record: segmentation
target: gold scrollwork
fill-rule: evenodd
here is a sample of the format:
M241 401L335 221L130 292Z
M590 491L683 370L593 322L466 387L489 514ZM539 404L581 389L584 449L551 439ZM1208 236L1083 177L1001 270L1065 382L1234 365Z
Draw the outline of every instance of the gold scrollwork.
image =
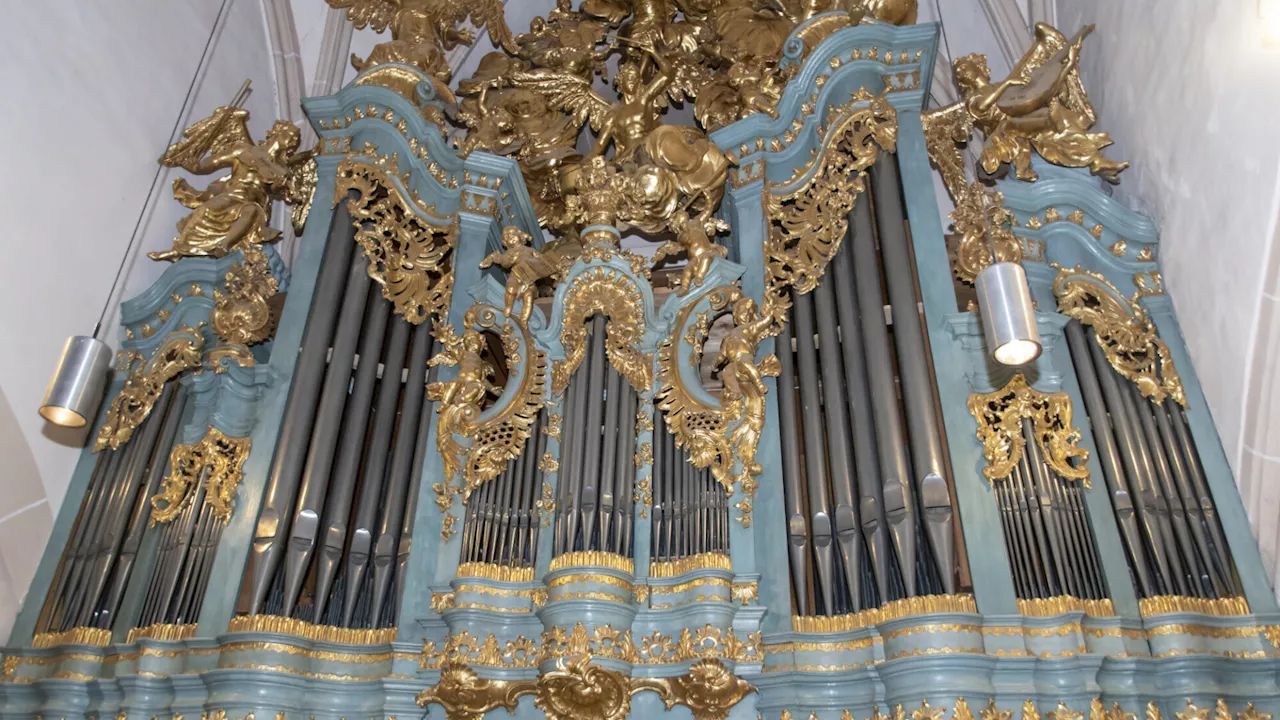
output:
M829 262L838 250L847 226L847 217L857 197L865 188L865 172L878 158L878 148L890 152L896 149L897 117L893 107L883 98L871 96L864 90L832 113L833 118L826 127L820 129L822 149L816 161L816 168L802 168L796 178L809 171L810 177L796 187L776 195L769 187L764 192L765 211L773 220L765 245L766 279L770 292L782 294L787 286L805 294L815 288Z
M566 357L555 363L552 372L552 393L558 396L563 394L571 377L585 356L587 332L586 321L598 312L609 316L606 328L606 353L610 362L628 381L638 393L647 393L652 387L652 355L641 352L640 347L645 321L641 290L628 276L615 268L595 266L572 278L564 296L563 321L560 338Z
M960 236L953 267L956 278L968 284L973 284L979 272L990 264L993 250L998 261L1020 263L1023 257L1023 246L1019 238L1015 237L1010 227L1014 220L1013 214L1003 206L1003 193L987 191L981 183L975 182L955 200L955 210L950 214L955 230Z
M277 295L279 284L271 271L266 253L257 245L252 244L244 246L241 262L233 263L224 277L225 290L214 288L213 328L218 337L231 344L249 346L265 341L273 332L278 318L275 314L277 310L269 301Z
M632 693L644 690L652 690L660 696L667 710L671 710L677 705L683 705L691 711L695 720L726 720L731 709L748 694L755 691L754 687L733 673L718 659L703 659L694 663L687 674L670 678L638 678L632 680Z
M130 371L121 390L111 401L103 424L96 437L94 450L99 451L109 447L115 451L128 442L136 428L145 421L163 391L164 385L184 371L201 366L204 346L204 339L199 327L184 326L172 332L158 347L148 362L136 364ZM135 352L127 357L139 358Z
M641 519L645 519L649 517L649 512L652 507L653 500L652 491L652 478L647 476L636 482L633 494L633 502L638 508Z
M550 483L544 481L542 485L542 490L540 498L536 503L536 507L539 513L542 527L549 527L556 509L556 501L554 495L554 491Z
M356 162L350 157L338 165L335 197L342 198L354 189L358 196L347 200L347 206L357 230L356 239L368 256L370 277L382 285L384 297L393 303L394 310L411 323L420 324L430 315L443 318L450 304L454 276L451 264L452 252L458 241L457 217L449 218L446 225L428 222L413 200L406 197L397 184L395 167L386 170L371 162Z
M1032 422L1035 438L1043 452L1045 461L1062 479L1082 481L1088 487L1089 469L1083 462L1088 456L1087 450L1077 447L1081 432L1072 425L1070 397L1064 392L1045 394L1032 389L1022 374L1015 374L1003 388L992 393L971 395L968 403L970 412L978 423L977 438L983 445L987 463L982 474L991 481L1007 478L1021 458L1026 442L1023 433L1022 419L1029 418ZM1079 464L1073 464L1072 459L1080 460Z
M162 523L174 520L193 497L192 491L201 476L207 472L205 483L205 502L211 509L217 519L224 523L228 522L234 510L234 500L242 475L242 468L251 448L252 438L232 438L210 425L201 441L191 444L175 445L170 454L170 471L163 480L159 492L151 497L152 521Z
M581 654L558 660L556 669L543 675L537 682L535 706L544 712L549 720L623 720L629 714L631 705L631 689L627 678L617 671L591 664L591 656Z
M1078 267L1072 269L1056 266L1060 270L1053 285L1058 301L1058 311L1093 328L1096 341L1112 367L1122 376L1134 383L1143 395L1158 404L1168 397L1185 406L1183 386L1167 345L1158 335L1146 311L1138 302L1137 296L1127 300L1119 290L1101 275Z
M416 697L417 704L424 708L431 704L438 704L444 708L448 720L481 720L488 711L503 708L514 714L520 696L533 693L536 686L536 680L493 680L481 679L465 662L451 662L442 669L440 680L437 684L420 692Z

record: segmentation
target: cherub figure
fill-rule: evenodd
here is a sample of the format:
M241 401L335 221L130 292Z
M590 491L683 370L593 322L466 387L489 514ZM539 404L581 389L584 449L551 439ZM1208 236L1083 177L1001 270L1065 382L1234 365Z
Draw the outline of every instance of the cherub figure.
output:
M1112 183L1118 182L1118 174L1129 166L1102 156L1101 150L1113 143L1107 133L1087 132L1097 119L1079 77L1078 66L1081 43L1094 27L1085 27L1072 41L1044 22L1036 25L1036 41L1004 81L992 84L984 56L970 55L957 59L953 65L957 83L964 97L963 103L972 121L987 137L980 161L984 170L993 174L1002 163L1011 163L1018 179L1033 181L1039 176L1031 168L1030 154L1033 149L1048 162L1065 167L1088 167L1092 173Z
M446 348L430 361L430 365L457 365L458 371L453 380L432 382L427 387L427 397L436 403L436 410L440 418L437 445L443 461L446 477L451 480L461 468L466 449L456 440L455 435L468 437L482 410L482 403L494 388L490 380L491 370L482 358L485 342L481 332L472 329L469 323L461 339L457 338L450 327L444 325L437 335Z
M678 210L671 217L671 227L678 230L677 240L664 243L654 255L654 263L665 257L683 252L687 254L688 261L683 270L680 281L681 289L680 294L684 295L701 286L716 257L727 257L728 249L711 240L714 235L731 229L729 223L711 215L708 210L691 219L686 210Z
M732 443L738 456L744 463L741 476L744 482L761 473L761 467L753 460L763 427L766 389L764 377L776 377L781 372L777 355L769 355L757 364L755 356L761 340L776 333L779 319L773 311L760 313L754 300L743 294L732 302L732 315L735 327L723 338L715 363L720 370L723 383L722 404L741 413L743 420L732 432Z
M272 200L286 195L293 174L299 171L311 156L311 152L298 152L301 131L290 122L277 120L261 143L254 143L247 128L248 111L235 106L223 106L214 111L212 115L184 130L182 139L168 149L159 162L168 167L181 167L195 174L207 174L229 169L230 174L214 181L203 191L196 190L183 178L173 182L174 198L193 211L177 223L179 234L170 250L148 253L153 260L173 261L182 257L199 256L221 258L235 250L272 241L280 234L269 226Z
M503 231L504 251L492 253L479 263L482 269L496 264L509 270L509 276L505 287L504 312L507 317L513 317L515 302L521 301L521 310L518 320L521 326L527 328L533 310L538 282L543 279L561 277L572 263L572 259L564 256L542 253L529 246L532 236L515 226L506 226Z

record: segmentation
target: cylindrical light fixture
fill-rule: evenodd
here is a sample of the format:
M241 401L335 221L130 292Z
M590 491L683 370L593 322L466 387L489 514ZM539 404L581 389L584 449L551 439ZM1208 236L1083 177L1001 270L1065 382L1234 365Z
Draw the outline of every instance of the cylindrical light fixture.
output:
M996 361L1004 365L1013 366L1023 365L1036 359L1042 351L1030 290L1024 269L1018 262L999 262L986 266L976 277L976 288L986 343Z
M106 344L90 336L73 336L67 341L39 412L48 421L57 425L74 428L83 427L95 416L102 401L111 359L111 350Z

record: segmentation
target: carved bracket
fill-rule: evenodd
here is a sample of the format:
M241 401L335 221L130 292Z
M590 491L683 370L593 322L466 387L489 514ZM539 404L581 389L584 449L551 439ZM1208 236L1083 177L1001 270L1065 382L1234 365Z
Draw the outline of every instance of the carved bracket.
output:
M1025 446L1022 419L1031 419L1035 438L1041 448L1046 463L1063 479L1083 481L1088 488L1089 470L1084 464L1089 452L1076 446L1081 437L1079 430L1072 425L1071 400L1065 392L1041 393L1031 388L1023 375L1017 374L1001 389L992 393L970 395L968 406L978 425L977 438L983 445L987 465L981 471L990 482L1007 478L1021 459ZM1072 464L1073 459L1079 460L1079 464Z
M1058 302L1058 311L1094 329L1094 338L1115 371L1136 385L1143 396L1158 404L1168 397L1185 406L1186 402L1181 380L1165 342L1161 340L1145 310L1138 302L1141 291L1130 300L1100 274L1079 268L1069 269L1054 265L1059 271L1053 286Z

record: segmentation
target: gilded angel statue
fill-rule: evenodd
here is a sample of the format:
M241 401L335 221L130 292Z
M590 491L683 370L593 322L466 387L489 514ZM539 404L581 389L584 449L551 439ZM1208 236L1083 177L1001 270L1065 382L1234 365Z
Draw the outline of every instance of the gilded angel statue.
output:
M1072 40L1045 23L1037 23L1035 30L1036 41L1004 80L992 83L985 57L971 54L957 59L953 64L957 84L963 95L964 119L955 110L950 113L951 123L968 121L982 131L986 139L981 155L981 165L986 172L993 173L1004 163L1010 163L1019 179L1033 181L1039 176L1031 167L1031 153L1033 149L1049 163L1067 167L1088 167L1091 173L1113 184L1129 164L1106 158L1101 151L1113 142L1107 133L1089 131L1096 121L1096 115L1088 99L1079 74L1078 66L1082 41L1093 29L1093 25L1083 28ZM965 134L952 129L952 136Z
M728 249L712 240L713 236L730 229L729 223L711 215L708 209L691 219L685 210L678 210L671 216L671 226L677 230L677 240L667 242L659 247L653 258L654 263L668 256L683 253L687 254L687 262L683 269L680 281L681 294L687 294L695 288L701 287L716 257L727 257Z
M480 268L489 268L495 263L509 270L509 276L505 286L504 309L506 317L513 317L515 303L520 300L521 310L517 321L527 329L534 305L538 281L550 278L561 278L568 270L577 256L555 252L541 252L529 246L531 236L516 226L508 226L503 229L503 240L504 250L492 253L480 262Z
M755 453L763 427L766 390L764 377L777 377L781 371L778 356L770 354L757 363L755 355L761 341L777 333L780 321L781 308L767 308L762 314L753 299L743 294L732 302L733 328L723 339L714 364L719 367L723 383L722 402L726 407L735 406L745 420L732 432L732 443L738 456L752 461L741 469L744 480L761 473L760 465L754 462Z
M170 250L148 253L153 260L173 261L182 257L197 256L220 258L237 249L256 247L275 239L280 234L269 226L272 200L288 196L291 188L307 185L296 178L312 155L310 151L298 152L301 131L291 122L277 120L261 143L254 143L247 127L248 111L235 106L224 106L215 110L212 115L184 130L182 139L168 149L158 162L168 167L181 167L195 174L209 174L228 169L229 174L215 180L204 190L197 190L181 177L173 182L174 198L193 211L177 223L179 234Z
M469 323L460 340L449 326L443 326L436 336L444 346L443 350L429 361L431 366L456 365L459 369L452 380L429 383L427 387L427 397L436 403L436 410L440 418L437 433L437 443L448 479L454 478L460 469L466 449L455 439L455 434L469 437L471 428L479 418L485 398L497 390L491 382L492 368L483 360L484 338L480 332L470 328Z

